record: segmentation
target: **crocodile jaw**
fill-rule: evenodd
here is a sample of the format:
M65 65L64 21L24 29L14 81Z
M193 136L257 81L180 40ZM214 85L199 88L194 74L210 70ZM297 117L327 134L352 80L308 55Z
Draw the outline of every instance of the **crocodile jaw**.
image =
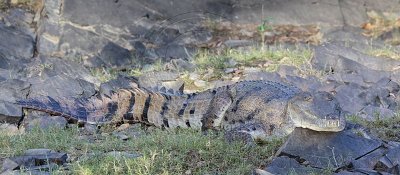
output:
M309 102L303 101L293 103L291 100L288 104L288 113L289 117L292 121L295 127L307 128L312 130L319 131L334 132L338 132L344 130L346 124L344 115L341 111L341 109L333 108L326 108L325 116L321 116L320 112L314 112L319 110L313 107L317 104ZM294 99L297 100L299 99Z

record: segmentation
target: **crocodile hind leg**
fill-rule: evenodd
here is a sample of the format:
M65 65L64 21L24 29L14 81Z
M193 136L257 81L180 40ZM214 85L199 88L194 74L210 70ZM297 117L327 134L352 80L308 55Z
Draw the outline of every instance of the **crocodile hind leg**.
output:
M250 146L254 146L258 144L262 144L270 140L268 136L272 134L268 132L272 131L271 130L270 128L266 127L260 123L248 123L231 129L226 131L225 134L225 139L229 142L235 141L239 141L245 143L245 144Z
M210 129L217 130L221 128L221 123L227 110L230 106L232 103L232 98L230 93L226 90L223 91L221 90L216 92L209 106L209 108L202 121L202 130L204 131L208 129Z

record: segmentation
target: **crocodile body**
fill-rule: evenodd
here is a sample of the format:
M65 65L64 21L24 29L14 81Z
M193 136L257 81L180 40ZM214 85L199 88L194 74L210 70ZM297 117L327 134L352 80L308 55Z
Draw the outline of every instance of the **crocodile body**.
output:
M139 122L157 126L161 128L191 128L225 130L238 130L249 133L254 137L255 135L274 136L280 137L288 134L296 127L301 127L319 131L339 131L344 129L345 122L338 103L329 93L321 92L313 94L302 91L295 87L271 81L243 81L234 84L197 93L185 94L168 92L163 88L156 90L149 90L145 88L121 89L109 97L102 96L89 99L62 100L49 97L41 99L28 99L17 102L24 107L44 111L92 124L102 124L112 122Z

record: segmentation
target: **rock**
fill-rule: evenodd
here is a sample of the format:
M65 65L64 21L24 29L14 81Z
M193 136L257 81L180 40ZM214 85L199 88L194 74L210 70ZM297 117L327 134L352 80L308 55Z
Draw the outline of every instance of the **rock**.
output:
M362 94L365 92L363 88L356 84L351 84L347 85L342 85L336 88L336 98L340 104L341 108L346 112L350 113L351 114L355 114L362 110L364 107L366 103L365 96L364 98Z
M302 165L294 159L284 156L280 157L278 157L274 159L273 160L265 169L266 172L269 173L276 175L298 174L305 174L318 173L322 173L322 171L323 170L310 167L305 167L307 166Z
M32 37L30 38L35 38L35 29L31 26L34 21L34 14L33 14L30 12L21 8L10 8L9 10L8 8L8 13L2 18L4 22L7 26L11 26L17 30L22 32L30 36ZM1 14L0 17L1 19Z
M106 66L115 68L116 67L126 67L131 63L132 57L130 51L114 43L110 42L103 47L103 48L99 55L100 59L106 64Z
M310 76L305 78L297 77L299 76L294 76L286 75L285 81L288 83L297 87L304 91L314 92L315 91L321 87L321 83L319 81L316 77Z
M400 166L400 145L399 147L391 149L387 152L386 156L391 163L396 166L396 165L399 166ZM400 173L399 171L398 173Z
M174 71L178 72L181 71L186 71L193 72L196 67L195 65L189 62L182 59L171 59L170 62L165 65L165 69L169 71Z
M381 157L385 154L386 150L384 148L380 148L376 150L375 150L372 152L365 155L358 159L352 161L351 164L352 169L368 169L372 170L376 167L375 166Z
M17 169L20 165L16 162L10 159L5 159L3 162L2 167L2 171L10 170L11 171Z
M22 109L19 105L14 104L17 99L22 99L26 97L28 95L30 84L24 81L19 80L15 79L11 79L1 82L0 83L0 90L1 88L0 95L0 122L17 123L18 123L21 118L22 114Z
M374 121L378 119L386 119L394 117L396 115L395 111L391 110L386 108L367 105L360 111L356 114L364 119L368 120L369 121Z
M30 79L30 81L32 84L30 91L29 98L39 97L40 98L44 96L50 96L54 98L74 98L85 97L87 98L93 96L95 92L94 85L84 80L72 78L72 77L60 74L61 75L57 75L43 79L39 77Z
M4 24L0 23L0 38L2 38L2 42L0 42L0 53L4 54L6 57L15 59L24 58L31 58L33 57L34 47L34 39L30 36L12 27L5 26Z
M286 143L281 147L277 154L278 155L288 155L300 158L308 162L310 166L317 168L322 168L331 167L338 168L344 166L349 162L365 155L381 146L381 142L360 137L356 134L348 130L340 132L318 132L300 128L296 128L290 136Z
M378 71L378 72L385 71L393 71L396 67L400 66L400 61L391 59L384 58L380 58L367 55L357 51L350 48L340 46L333 44L327 43L322 45L315 48L315 55L311 61L314 67L321 70L325 70L330 71L329 69L333 68L335 72L347 71L351 70L359 73L363 73L363 70Z
M100 94L104 94L110 96L111 96L111 93L121 88L129 89L133 89L134 87L138 87L138 83L137 85L138 80L134 77L130 77L119 75L118 76L118 77L107 82L101 84L99 90Z
M19 156L6 159L3 164L3 171L12 170L17 170L21 168L23 168L29 170L48 170L55 167L55 165L62 165L67 162L66 161L68 157L66 153L59 153L51 150L45 149L30 149L32 150L27 150L23 156Z
M28 131L30 131L37 127L38 127L45 130L47 129L54 128L58 128L63 129L65 128L67 124L67 120L63 117L59 116L48 116L44 115L46 116L35 117L34 119L29 119L29 118L24 120L25 125L25 129Z

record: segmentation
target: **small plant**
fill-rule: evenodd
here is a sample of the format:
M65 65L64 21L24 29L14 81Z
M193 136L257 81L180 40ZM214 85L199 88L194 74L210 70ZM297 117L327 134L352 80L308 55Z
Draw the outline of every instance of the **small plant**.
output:
M272 30L271 22L271 18L265 18L265 19L261 21L263 22L257 27L258 32L260 33L261 41L261 50L264 50L265 44L265 32L269 30Z

